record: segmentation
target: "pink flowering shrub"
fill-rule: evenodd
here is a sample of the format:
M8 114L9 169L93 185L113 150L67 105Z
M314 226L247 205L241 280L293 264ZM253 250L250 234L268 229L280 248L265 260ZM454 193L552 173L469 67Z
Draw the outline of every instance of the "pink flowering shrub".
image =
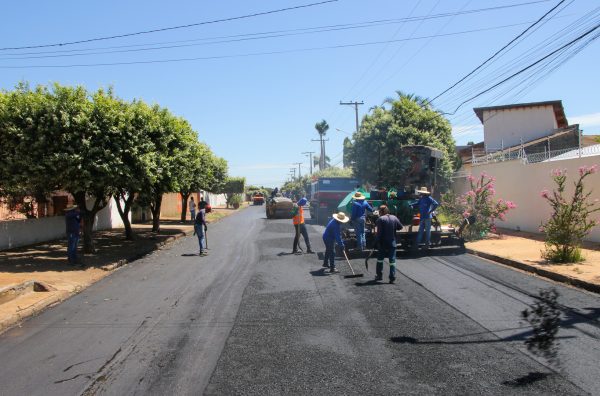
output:
M457 196L451 192L443 195L441 209L453 223L458 224L465 218L474 215L476 220L475 223L469 226L464 234L465 238L470 240L484 238L489 231L496 232L496 227L495 223L496 219L505 220L507 212L517 206L511 201L500 199L495 200L495 178L484 173L478 178L469 175L470 190L463 195Z
M599 223L590 216L599 210L598 201L590 198L592 191L584 191L584 179L590 175L598 171L598 165L590 166L583 166L579 168L579 178L574 184L575 188L572 198L565 197L565 187L567 178L566 170L554 169L551 174L552 178L556 184L556 188L551 192L543 190L540 195L548 201L552 209L552 216L540 226L540 231L546 233L545 244L545 251L542 252L542 256L549 261L560 263L566 263L584 261L580 248L583 238Z

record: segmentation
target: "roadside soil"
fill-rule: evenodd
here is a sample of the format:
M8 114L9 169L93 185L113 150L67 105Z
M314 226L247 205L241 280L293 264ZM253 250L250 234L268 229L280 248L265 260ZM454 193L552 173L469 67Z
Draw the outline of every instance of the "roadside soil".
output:
M163 219L161 221L161 230L158 234L151 232L151 223L133 225L136 238L132 241L125 240L123 228L95 232L94 238L96 253L91 255L79 256L83 262L81 267L68 265L66 254L66 240L58 240L4 251L0 251L0 332L28 316L36 313L48 306L59 302L80 291L109 274L122 265L160 248L165 244L179 237L192 234L193 228L191 221L182 224L178 219ZM211 223L237 212L237 210L221 208L215 208L207 217L207 222ZM31 281L42 286L36 289L46 289L46 291L27 290L21 294L14 294L10 288Z
M475 250L512 260L521 262L542 269L553 272L590 283L600 285L600 244L596 243L585 243L582 249L585 261L579 263L567 264L553 264L548 262L541 257L541 253L544 249L543 235L509 230L499 230L500 234L492 234L488 238L478 241L466 243L466 247Z

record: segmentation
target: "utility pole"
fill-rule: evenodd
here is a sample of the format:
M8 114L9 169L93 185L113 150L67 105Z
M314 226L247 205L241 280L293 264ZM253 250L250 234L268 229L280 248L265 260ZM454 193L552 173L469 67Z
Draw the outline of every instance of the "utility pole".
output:
M313 171L312 169L313 161L313 157L312 155L316 152L303 152L302 154L307 156L309 158L310 174L312 176Z
M290 172L294 180L296 177L296 168L294 167L295 168L290 168Z
M340 105L353 105L355 108L355 112L356 128L356 132L357 134L359 130L359 126L358 107L359 105L363 105L364 103L363 101L357 102L358 101L350 102L344 102L340 101Z
M311 139L311 140L316 142L320 142L321 146L321 155L319 165L320 170L324 169L325 161L325 142L330 140L328 139L323 139L322 135L320 135L320 139Z
M296 162L298 163L294 163L294 165L298 165L298 178L300 179L302 177L301 174L301 166L302 162Z

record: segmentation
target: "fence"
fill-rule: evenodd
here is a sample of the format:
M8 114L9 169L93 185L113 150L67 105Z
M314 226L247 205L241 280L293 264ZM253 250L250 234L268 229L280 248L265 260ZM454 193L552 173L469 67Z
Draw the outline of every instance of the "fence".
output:
M577 147L564 149L531 153L527 152L526 148L520 148L514 151L499 151L487 154L483 156L473 157L472 162L474 166L507 161L519 160L526 164L536 163L548 161L553 161L593 156L600 155L600 144L581 148Z

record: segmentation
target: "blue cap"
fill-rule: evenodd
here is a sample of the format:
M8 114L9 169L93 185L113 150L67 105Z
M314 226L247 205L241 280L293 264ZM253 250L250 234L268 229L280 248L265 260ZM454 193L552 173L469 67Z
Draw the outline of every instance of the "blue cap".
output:
M302 206L306 205L307 201L308 200L304 197L302 198L297 202L298 206Z

